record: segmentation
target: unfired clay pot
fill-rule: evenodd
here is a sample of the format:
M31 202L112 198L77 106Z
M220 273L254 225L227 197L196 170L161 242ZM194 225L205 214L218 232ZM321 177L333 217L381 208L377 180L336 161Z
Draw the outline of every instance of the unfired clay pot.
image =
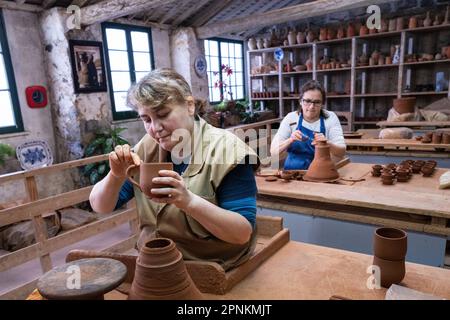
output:
M399 284L403 279L406 273L405 268L405 260L392 261L388 260L382 259L374 255L373 265L380 267L380 281L382 287L389 288L393 284Z
M407 234L402 230L396 228L382 227L376 229L374 233L373 244L374 255L378 256L380 258L388 260L401 260L405 258L407 250Z
M146 195L151 198L152 197L156 198L161 196L151 193L151 188L158 188L165 187L168 185L161 185L152 183L152 179L159 176L159 170L173 170L173 163L141 163L139 166L133 165L129 167L126 172L128 179ZM140 169L139 170L139 184L135 179L136 170Z
M172 240L165 238L155 238L146 243L142 248L136 262L136 268L135 275L128 298L130 300L196 300L203 299L203 296L192 280L185 266L182 255Z
M443 133L442 138L442 143L445 144L450 144L450 133Z
M330 153L330 147L327 141L319 141L315 146L315 151L314 158L307 171L303 179L307 181L322 182L328 182L337 180L339 178L339 174L336 168L334 163L331 158Z
M440 144L442 139L442 134L439 132L434 132L432 136L432 143L435 144Z
M393 106L396 111L401 114L406 113L413 113L415 109L416 98L414 97L408 97L406 98L401 98L393 99Z

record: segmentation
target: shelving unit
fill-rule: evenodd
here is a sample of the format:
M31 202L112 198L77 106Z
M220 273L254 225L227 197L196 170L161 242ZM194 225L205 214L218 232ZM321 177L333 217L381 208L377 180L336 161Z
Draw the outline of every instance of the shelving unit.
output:
M248 97L253 107L252 101L261 101L261 110L265 110L268 106L265 102L278 103L278 107L269 106L276 111L278 117L284 117L288 111L298 108L299 89L304 82L313 79L321 81L328 93L326 108L333 111L342 112L348 112L352 114L351 128L373 126L379 121L387 119L387 112L392 106L392 99L410 96L416 96L420 102L420 106L446 96L450 98L450 91L447 86L444 91L405 91L408 85L410 90L423 81L435 84L431 79L436 77L435 73L442 69L445 78L450 84L450 59L423 61L407 62L405 58L414 53L421 53L424 42L420 37L428 37L434 39L434 52L440 51L440 46L448 45L439 41L439 36L450 39L450 24L436 26L422 27L398 31L370 34L362 36L286 46L275 47L258 50L249 50L247 54L248 84L249 92L253 92L255 86L254 79L261 82L256 87L262 90L270 88L279 92L279 97L266 99ZM397 64L370 65L358 66L359 57L364 53L369 57L371 52L376 49L384 53L389 52L388 48L396 44L400 46L400 58ZM277 63L277 73L251 75L252 66L259 59L260 65L264 64L273 59L273 53L278 47L284 50L284 59ZM318 65L323 56L338 56L343 55L351 62L350 67L318 70ZM304 64L309 56L312 60L312 70L295 72L283 72L283 65L292 60L292 66L299 64ZM350 81L344 91L342 87L346 81ZM332 88L335 84L340 85L339 89ZM384 90L372 90L384 86ZM375 116L380 118L375 121ZM359 119L369 119L364 121Z

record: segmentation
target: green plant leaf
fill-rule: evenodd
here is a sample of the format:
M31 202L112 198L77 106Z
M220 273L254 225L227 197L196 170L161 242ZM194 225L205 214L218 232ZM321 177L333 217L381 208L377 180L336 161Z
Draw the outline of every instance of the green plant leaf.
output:
M90 173L97 165L96 163L92 163L87 165L83 168L82 173L84 176L88 176Z
M97 169L98 174L100 175L104 175L104 174L106 170L106 164L104 163L102 164L100 164Z
M114 149L114 142L112 138L107 138L103 149L103 153L106 154L107 154L113 151Z
M88 145L85 150L85 156L91 156L95 155L100 146L105 143L106 139L104 136L101 136L96 138L89 144Z

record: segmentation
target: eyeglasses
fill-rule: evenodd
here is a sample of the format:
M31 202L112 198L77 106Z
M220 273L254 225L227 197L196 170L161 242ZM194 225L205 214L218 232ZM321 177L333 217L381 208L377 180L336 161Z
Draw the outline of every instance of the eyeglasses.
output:
M310 105L314 104L314 106L318 107L322 106L322 101L320 100L315 100L305 99L301 99L302 103L308 106L312 106Z

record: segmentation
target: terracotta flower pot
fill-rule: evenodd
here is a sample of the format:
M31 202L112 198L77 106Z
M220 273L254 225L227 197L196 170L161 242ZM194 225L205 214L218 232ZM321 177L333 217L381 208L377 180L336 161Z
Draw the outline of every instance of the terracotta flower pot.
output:
M380 283L382 287L389 288L393 284L399 284L404 278L406 272L405 267L405 260L393 261L387 260L374 256L373 265L380 267Z
M450 144L450 133L443 133L442 138L442 143L445 144Z
M378 228L374 231L373 245L374 255L380 258L388 260L401 260L405 258L407 250L407 234L402 230L395 228L382 227Z
M398 98L393 100L393 106L396 111L400 114L407 113L414 113L415 109L416 98L414 97L409 97L407 98Z
M442 134L439 132L434 132L432 136L432 143L435 144L440 144L442 139Z
M140 253L136 262L136 267L135 276L130 291L128 300L180 300L203 299L202 295L193 282L185 266L182 255L172 240L165 238L155 238L146 243L141 249Z

